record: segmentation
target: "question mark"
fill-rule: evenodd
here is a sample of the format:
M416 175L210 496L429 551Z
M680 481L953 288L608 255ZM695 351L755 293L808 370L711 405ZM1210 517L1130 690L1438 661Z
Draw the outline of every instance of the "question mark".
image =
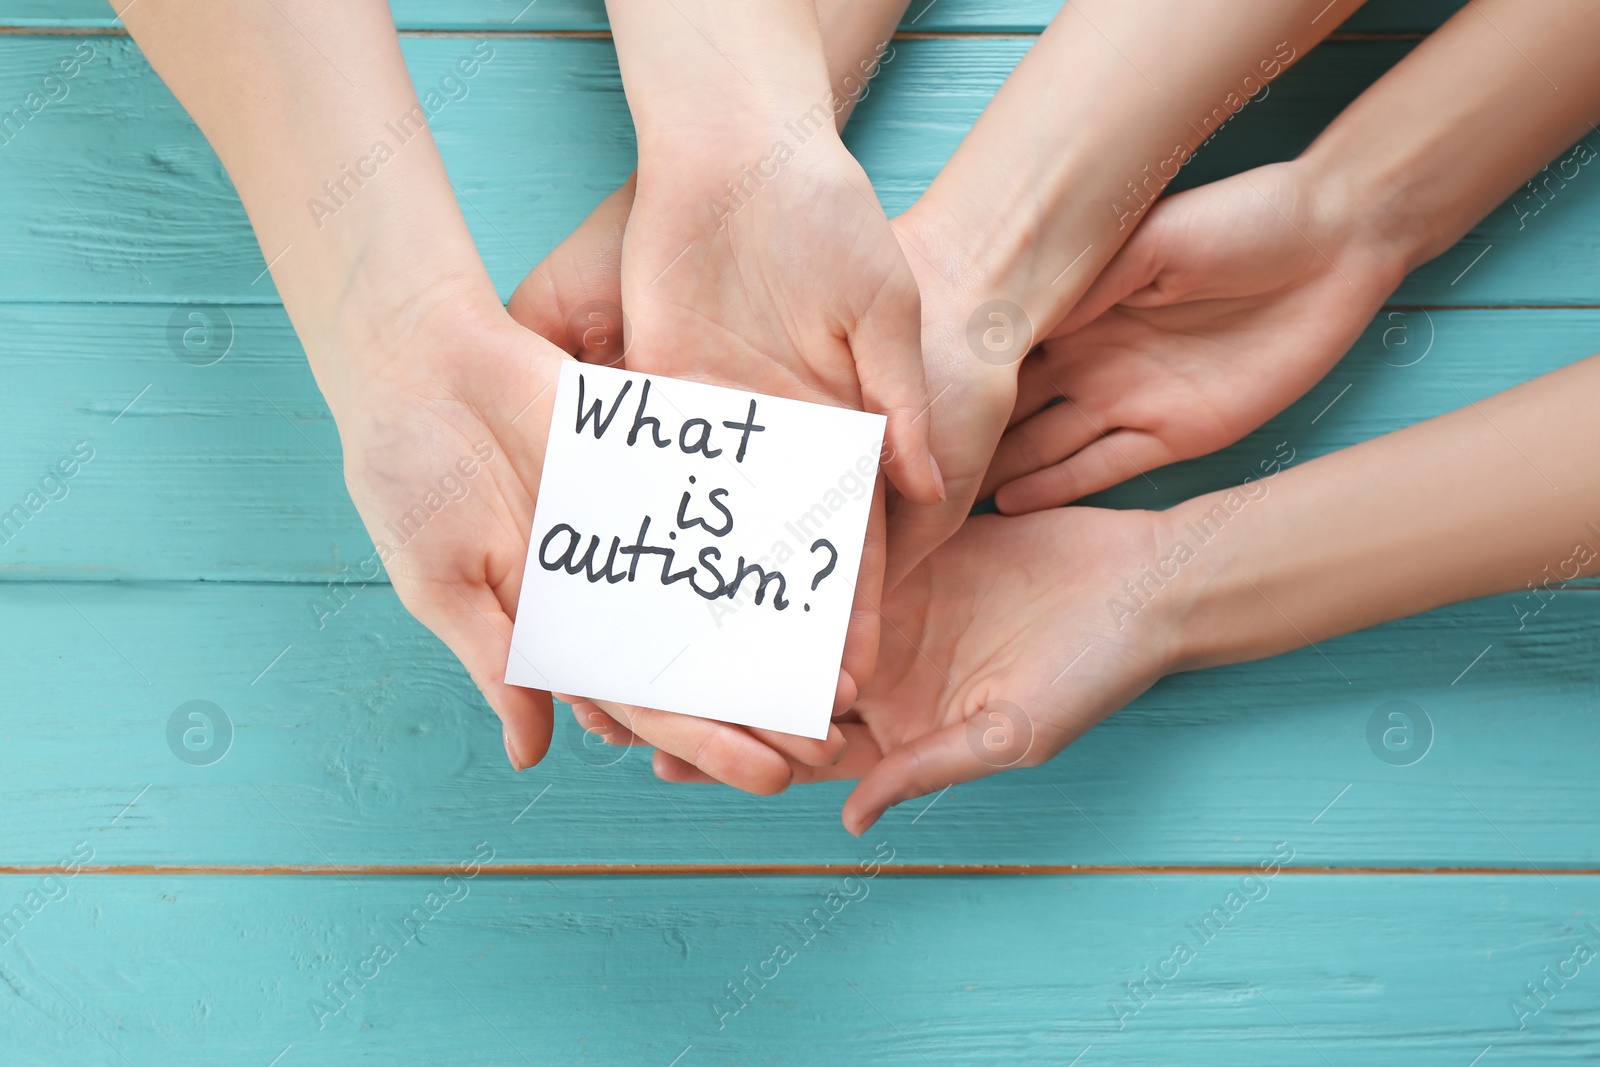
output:
M827 539L818 539L810 546L810 550L813 554L821 547L825 547L830 553L830 558L824 567L814 575L811 585L811 590L815 591L821 581L834 571L838 558L837 549ZM809 611L811 606L807 602L804 606L804 610Z

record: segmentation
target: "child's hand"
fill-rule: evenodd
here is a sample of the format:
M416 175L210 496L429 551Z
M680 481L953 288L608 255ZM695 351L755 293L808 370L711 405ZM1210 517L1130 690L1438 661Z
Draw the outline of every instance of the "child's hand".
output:
M507 306L516 322L548 338L582 361L620 365L624 347L619 268L624 230L633 200L632 178L606 199L518 285ZM842 755L843 735L835 725L828 740L822 741L640 708L567 697L579 726L613 745L651 745L686 762L711 778L744 791L765 795L780 792L789 785L797 769L832 764ZM865 675L876 647L864 649L869 658L856 670ZM841 708L855 697L854 688L841 695ZM881 554L882 532L876 532L876 543Z
M928 449L927 404L919 339L920 313L917 283L867 177L829 126L784 156L771 146L792 141L794 135L780 132L740 139L738 148L695 150L656 161L642 156L637 196L629 218L622 258L622 292L632 328L628 358L633 369L887 414L885 471L902 494L928 505L943 495ZM743 191L727 192L735 180L744 181ZM757 185L757 172L772 176Z
M865 174L830 127L816 132L778 168L771 145L793 134L776 131L741 141L742 149L694 151L662 160L641 153L638 195L627 227L622 266L623 305L630 320L628 368L887 414L883 470L902 496L920 505L935 504L945 492L929 450L929 425L939 414L928 409L919 337L920 313L916 281ZM884 560L884 497L881 486L875 496L847 639L840 686L844 707L866 682L876 655ZM746 162L771 178L730 200L725 182L739 177ZM709 209L714 203L726 210L720 219Z
M627 303L627 368L889 414L884 465L892 478L921 478L922 503L932 503L939 491L928 447L929 426L939 415L924 399L916 281L863 173L828 129L816 134L776 177L735 204L717 182L695 194L685 182L666 180L652 213L639 207L632 180L610 196L518 286L508 305L515 319L583 359L616 363L623 349L620 302ZM846 647L842 701L852 699L875 659L884 552L884 514L881 499L874 502ZM724 224L708 209L714 195L733 210ZM907 522L925 520L902 496L898 504ZM971 498L941 530L954 529ZM697 155L693 163L706 172L708 163ZM623 277L613 281L620 256Z
M1016 410L981 490L1008 514L1058 506L1152 469L1232 444L1305 393L1344 354L1404 276L1404 257L1369 225L1358 224L1334 190L1312 185L1294 162L1260 168L1162 200L1054 335L1020 370Z
M886 600L882 649L876 674L845 724L848 750L836 766L798 772L795 781L860 777L842 813L846 828L859 835L894 804L1013 766L1034 766L1046 761L1102 719L1130 701L1171 669L1177 652L1176 623L1190 594L1173 579L1135 611L1114 614L1107 605L1114 597L1131 604L1122 584L1141 579L1141 566L1164 557L1175 539L1164 513L1076 508L1020 517L976 516L926 559ZM671 782L703 782L708 780L680 761L659 753L654 760L658 775Z

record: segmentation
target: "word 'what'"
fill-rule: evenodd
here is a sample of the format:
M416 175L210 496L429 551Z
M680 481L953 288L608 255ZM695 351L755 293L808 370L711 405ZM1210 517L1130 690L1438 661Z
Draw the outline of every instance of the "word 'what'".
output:
M540 541L536 557L543 570L584 576L590 583L636 582L644 557L660 557L659 581L664 587L681 583L705 600L734 599L750 580L757 606L770 601L776 611L790 607L789 580L781 570L768 568L742 554L724 554L722 546L736 526L728 487L714 487L697 506L692 488L682 492L667 540L676 541L681 532L698 531L718 540L697 549L661 543L650 535L657 518L645 513L631 542L613 535L601 563L602 536L584 533L565 521L554 524ZM663 433L662 419L649 413L651 382L643 381L625 441L629 447L642 443L662 450L676 446L683 454L716 458L731 450L734 463L745 461L753 435L768 429L757 421L757 400L751 397L744 420L723 420L719 426L737 434L737 447L706 418L685 418L675 436ZM585 378L579 374L575 432L581 437L588 430L597 441L606 437L634 386L634 380L626 381L607 406L603 398L589 399ZM834 570L839 555L832 542L820 537L810 545L811 554L826 550L826 561L812 577L812 591ZM680 555L694 561L675 570ZM691 475L687 479L692 487L698 479Z

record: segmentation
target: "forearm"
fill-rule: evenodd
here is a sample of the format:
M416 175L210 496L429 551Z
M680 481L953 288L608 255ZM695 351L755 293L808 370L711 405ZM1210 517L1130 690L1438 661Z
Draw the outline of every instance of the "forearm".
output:
M1258 658L1460 600L1534 586L1546 591L1600 568L1600 427L1593 417L1594 398L1600 395L1600 355L1437 418L1284 471L1271 479L1192 500L1167 513L1169 535L1154 568L1160 575L1175 574L1179 670Z
M941 269L982 299L1007 299L1021 306L1033 323L1035 340L1052 330L1122 244L1180 167L1234 114L1269 91L1270 83L1360 5L1355 0L1187 0L1169 5L1149 0L1095 0L1067 4L1003 85L943 171L907 215Z
M908 0L816 0L816 9L832 95L835 102L836 128L842 129L855 107L865 95L882 65L892 59L892 36L908 4Z
M214 4L204 0L147 0L128 7L124 21L152 64L203 131L225 165L246 208L282 299L326 392L342 393L355 369L340 364L354 335L374 324L403 319L426 293L433 300L462 289L481 289L493 297L414 92L386 4L371 0L325 5L306 0L281 0L265 5Z
M1600 6L1584 0L1544 0L1536 5L1512 0L1474 0L1351 104L1299 159L1325 198L1344 205L1373 239L1390 243L1408 271L1443 252L1544 165L1589 131L1600 114L1600 64L1594 63L1592 42L1600 38ZM1551 190L1537 187L1527 199L1536 207ZM1557 188L1573 173L1548 178Z
M753 141L766 137L772 128L802 115L829 95L829 76L814 0L772 0L761 4L716 3L711 0L609 0L607 6L624 86L635 123L641 161L663 154L703 153L714 157L725 149L741 150Z

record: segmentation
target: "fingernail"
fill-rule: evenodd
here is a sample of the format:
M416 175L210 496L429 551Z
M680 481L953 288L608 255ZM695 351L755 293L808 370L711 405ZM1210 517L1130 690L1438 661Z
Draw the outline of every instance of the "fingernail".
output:
M944 503L947 499L947 492L940 468L936 459L930 452L930 466L936 489L939 502Z
M880 811L870 815L862 821L858 828L852 828L846 824L846 830L854 836L859 838L865 834L881 817L884 812Z
M508 759L515 772L520 772L525 769L525 765L521 762L507 728L503 728L503 742Z

